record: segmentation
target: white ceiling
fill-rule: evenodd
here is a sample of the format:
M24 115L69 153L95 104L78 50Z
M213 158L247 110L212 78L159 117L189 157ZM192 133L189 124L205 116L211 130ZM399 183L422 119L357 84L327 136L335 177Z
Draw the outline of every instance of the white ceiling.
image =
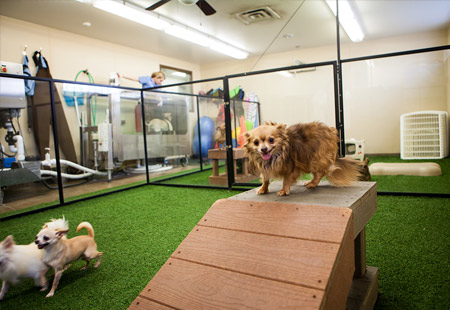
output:
M333 44L336 40L334 17L324 0L206 0L218 13L206 17L197 6L188 6L180 4L177 0L171 0L153 12L211 35L249 52L251 56ZM200 64L224 61L232 58L211 50L168 35L164 33L107 13L95 8L90 4L78 2L74 0L0 0L0 14L6 16L86 36L119 44ZM450 24L450 0L350 0L363 28L365 40L448 28ZM235 17L235 13L257 8L267 5L282 17L278 19L245 25ZM159 0L125 0L145 9ZM341 42L350 42L345 32L341 32ZM91 27L82 26L82 22L91 22ZM291 38L284 38L288 33Z

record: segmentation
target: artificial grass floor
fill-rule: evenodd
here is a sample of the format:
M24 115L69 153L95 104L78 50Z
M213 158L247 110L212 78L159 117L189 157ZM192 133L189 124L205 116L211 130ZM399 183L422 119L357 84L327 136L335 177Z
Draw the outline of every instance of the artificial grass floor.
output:
M366 243L367 265L379 267L379 293L375 309L449 309L450 301L450 250L450 231L449 227L450 219L450 199L444 198L406 197L378 196L378 210L366 226Z
M47 309L74 309L126 309L208 209L217 199L229 197L237 193L224 190L173 188L157 186L147 186L67 206L2 222L0 226L0 236L2 240L9 234L13 235L17 244L26 244L31 242L44 223L53 218L59 218L64 215L69 221L71 229L68 238L81 234L86 234L86 230L75 233L76 226L83 221L88 221L93 225L99 250L104 252L102 262L98 269L91 267L85 271L78 270L84 265L82 261L75 263L64 273L54 296L50 298L45 298L46 292L41 292L33 286L33 280L27 280L10 289L0 304L0 309ZM49 273L48 280L53 280Z
M74 229L82 221L89 221L94 227L99 250L104 252L103 261L97 270L91 266L87 271L79 271L85 262L77 262L63 274L55 296L45 299L46 293L34 287L31 280L26 280L11 288L0 305L0 309L84 309L126 309L208 209L215 200L238 194L226 190L196 189L154 186L145 186L126 191L2 222L0 226L0 237L2 241L9 233L14 236L18 244L31 243L43 224L52 218L60 218L63 214L70 223L69 239L77 234ZM377 211L366 228L367 248L367 265L379 267L379 295L375 309L448 309L450 298L450 276L448 272L450 265L450 229L450 198L439 198L379 196ZM49 274L49 282L53 279ZM79 234L86 234L83 230Z
M370 161L369 166L374 163L382 162L387 163L409 163L432 162L438 163L441 167L442 172L442 176L408 176L400 175L396 176L380 175L378 176L372 175L371 181L377 182L377 190L384 192L398 192L421 193L429 193L450 194L450 157L448 158L433 160L401 160L399 156L370 156Z
M369 166L375 162L394 163L405 163L412 162L416 163L423 162L434 162L439 164L443 172L441 176L406 176L400 175L396 176L380 175L372 175L371 181L377 182L377 190L383 192L419 193L450 194L450 157L436 160L403 160L398 156L370 156L370 161ZM165 181L161 177L162 183L193 185L209 185L209 177L213 172L210 170L205 170L194 175L184 176ZM308 174L302 177L302 179L309 179L312 177ZM225 168L224 166L220 168L220 173L225 172ZM255 179L252 183L260 183L259 179Z
M417 193L450 194L450 158L434 160L408 160L410 161L401 160L399 156L370 156L370 165L376 162L394 163L415 162L433 162L437 163L441 166L443 174L440 176L429 176L425 177L421 176L378 176L372 175L371 181L377 182L377 192ZM199 167L186 171L179 172L157 177L153 177L150 173L150 181L168 184L173 184L191 186L212 186L209 182L209 178L212 174L211 164L204 163L202 172ZM145 180L128 184L68 198L64 198L66 202L103 193L109 192L123 188L127 188L145 183ZM21 209L0 214L0 218L7 217L26 212L43 208L43 207L57 205L60 201L55 201L34 206L25 209ZM221 161L219 172L223 174L226 170L225 161ZM250 189L249 185L239 186L235 185L234 188L241 189ZM248 183L254 183L256 187L260 182L259 178L255 178L254 180ZM310 173L302 176L302 180L306 180L311 179ZM224 184L223 189L228 188Z

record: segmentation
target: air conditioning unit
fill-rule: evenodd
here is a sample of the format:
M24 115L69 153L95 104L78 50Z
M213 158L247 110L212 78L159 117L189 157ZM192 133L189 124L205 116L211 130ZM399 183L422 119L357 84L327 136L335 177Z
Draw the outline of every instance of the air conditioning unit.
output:
M400 119L401 135L401 159L440 159L448 156L449 148L449 138L448 113L444 111L420 111L401 115Z

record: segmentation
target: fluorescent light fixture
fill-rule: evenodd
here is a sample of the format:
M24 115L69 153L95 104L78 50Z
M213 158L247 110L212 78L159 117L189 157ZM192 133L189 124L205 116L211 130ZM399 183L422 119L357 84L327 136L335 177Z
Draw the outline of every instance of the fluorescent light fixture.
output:
M115 1L109 0L97 0L93 2L93 6L99 9L127 19L136 22L154 29L161 30L165 29L170 25L168 22L148 13L141 9L135 8L130 5L125 5L121 3Z
M92 1L94 7L110 13L158 30L164 31L165 33L201 46L208 47L218 52L237 59L245 59L250 54L228 44L213 38L201 32L188 27L173 21L167 18L162 18L158 15L151 12L147 12L141 8L135 6L128 3L126 5L121 2L110 0L75 0L81 2L87 2Z
M175 71L176 72L172 72L171 75L173 75L179 77L185 78L187 74L185 72Z
M196 44L203 46L208 46L210 40L208 36L199 32L197 32L186 27L181 26L177 25L171 25L171 26L165 29L165 33Z
M361 42L364 38L364 34L360 26L348 0L338 0L339 6L339 21L342 26L347 34L353 42ZM336 0L325 0L327 4L330 8L336 17Z
M211 40L210 48L218 52L232 57L238 59L245 59L248 57L248 53L246 52L236 48L223 42L215 40Z

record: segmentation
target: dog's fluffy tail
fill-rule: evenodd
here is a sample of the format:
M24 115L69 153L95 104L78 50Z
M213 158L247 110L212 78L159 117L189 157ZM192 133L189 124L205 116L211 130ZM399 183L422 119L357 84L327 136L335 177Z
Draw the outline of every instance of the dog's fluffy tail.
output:
M354 159L350 157L345 157L343 158L338 158L335 162L335 164L333 168L329 170L329 174L327 176L327 180L334 185L338 187L351 185L351 183L360 179L364 165L364 162L359 161Z
M79 224L76 231L78 232L79 231L84 228L88 230L88 236L94 238L94 230L91 224L87 222L83 222Z

